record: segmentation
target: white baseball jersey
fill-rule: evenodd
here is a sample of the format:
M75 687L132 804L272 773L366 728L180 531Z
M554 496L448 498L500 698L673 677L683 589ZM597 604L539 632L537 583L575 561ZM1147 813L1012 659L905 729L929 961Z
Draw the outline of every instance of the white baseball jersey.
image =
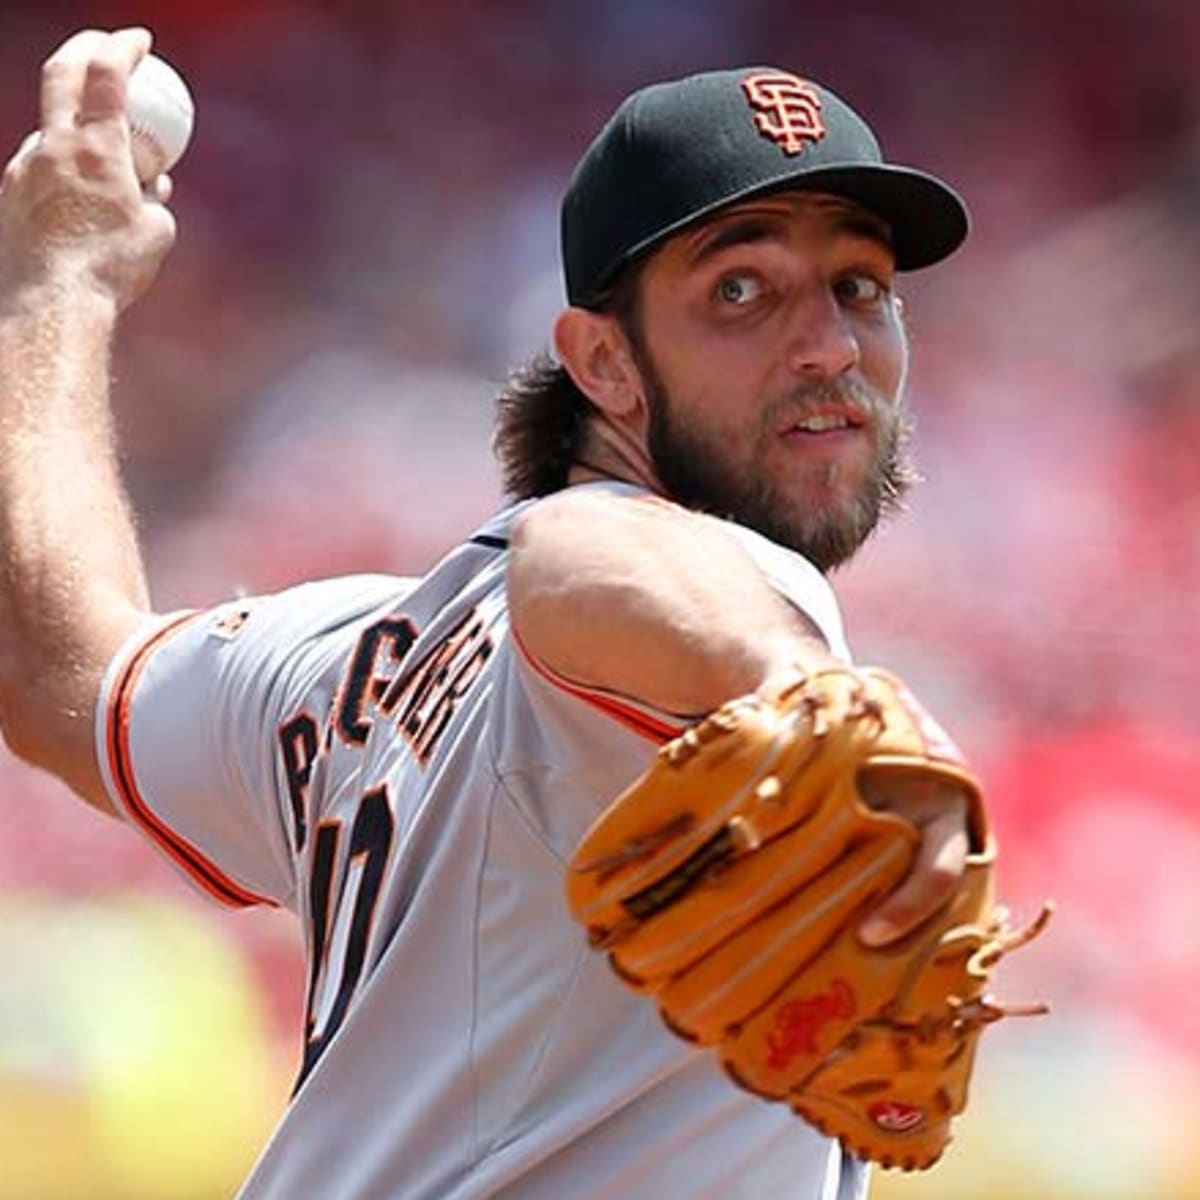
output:
M865 1194L865 1170L789 1112L737 1089L708 1052L694 1050L665 1030L653 1004L620 985L602 956L589 951L562 898L564 863L592 819L647 766L657 746L682 728L680 720L611 694L574 686L531 658L510 631L505 599L506 540L517 506L502 513L419 580L358 575L159 620L131 640L109 668L97 721L99 755L112 799L194 881L225 904L281 904L298 914L307 937L309 991L303 1062L293 1100L241 1193L243 1200L699 1199L852 1200ZM776 586L820 626L835 653L845 654L838 609L825 579L807 562L745 529L739 534Z

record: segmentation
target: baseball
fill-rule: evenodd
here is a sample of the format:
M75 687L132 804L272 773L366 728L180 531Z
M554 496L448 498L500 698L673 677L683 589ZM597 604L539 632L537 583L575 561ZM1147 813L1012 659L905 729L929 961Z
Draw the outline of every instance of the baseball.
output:
M138 65L130 76L127 93L127 112L131 131L134 166L139 180L146 183L167 172L179 161L188 144L194 127L194 104L187 86L177 71L161 58L149 53Z

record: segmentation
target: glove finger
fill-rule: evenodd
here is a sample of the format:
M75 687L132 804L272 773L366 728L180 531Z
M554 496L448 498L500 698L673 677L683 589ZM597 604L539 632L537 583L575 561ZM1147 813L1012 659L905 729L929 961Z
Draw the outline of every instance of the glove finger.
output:
M898 819L874 813L875 837L858 843L832 867L739 932L661 990L658 1003L665 1019L678 1033L706 1045L721 1038L731 1026L741 1024L804 970L841 929L855 927L863 906L892 887L904 875L915 851L911 830Z
M682 972L822 872L843 855L851 842L887 827L840 789L828 791L811 818L727 866L720 865L690 891L685 904L670 905L630 930L612 949L612 961L626 981L642 990L653 991L664 979ZM754 829L741 835L754 840ZM743 829L749 828L749 818L743 818Z

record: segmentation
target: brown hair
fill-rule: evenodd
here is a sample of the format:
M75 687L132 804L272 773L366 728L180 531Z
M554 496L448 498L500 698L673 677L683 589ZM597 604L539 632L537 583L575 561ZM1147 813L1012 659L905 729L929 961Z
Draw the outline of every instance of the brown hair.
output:
M597 410L591 400L580 390L564 367L547 352L539 352L526 364L512 373L497 398L493 450L499 462L504 492L518 500L550 494L566 487L571 466L579 459L590 422ZM622 270L593 309L614 315L637 352L642 344L638 307L642 260L636 260Z

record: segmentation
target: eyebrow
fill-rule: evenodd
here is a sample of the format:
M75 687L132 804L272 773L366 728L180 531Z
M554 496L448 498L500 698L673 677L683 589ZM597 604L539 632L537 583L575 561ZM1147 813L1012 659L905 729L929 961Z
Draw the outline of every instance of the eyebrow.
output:
M757 215L727 220L717 232L707 239L701 235L700 243L689 256L691 266L699 266L728 249L780 238L783 231L783 223L778 219Z
M701 265L728 249L782 238L786 222L781 218L765 214L750 214L740 218L731 218L706 241L701 233L701 244L688 256L692 267ZM889 251L893 249L888 227L883 221L867 213L839 208L831 212L833 232L873 241Z

